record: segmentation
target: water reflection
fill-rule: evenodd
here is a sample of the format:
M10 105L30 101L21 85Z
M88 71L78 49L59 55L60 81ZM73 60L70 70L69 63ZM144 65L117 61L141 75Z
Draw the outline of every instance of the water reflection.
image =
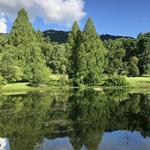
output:
M121 150L141 149L146 150L150 149L150 144L149 146L150 138L150 95L142 94L131 94L126 90L108 90L104 91L84 90L78 90L72 91L71 90L59 90L53 90L47 93L31 93L24 95L0 96L0 137L4 138L8 137L9 139L11 150L61 150L106 150L112 149L119 150L120 143L122 146ZM137 142L138 147L134 147Z
M100 148L98 149L103 150L112 150L110 149L115 150L149 150L150 148L150 138L148 137L144 138L139 132L120 131L115 131L110 133L108 132L104 133L102 141L100 145L99 146Z
M6 138L0 138L0 150L10 150L9 140Z
M68 137L64 137L66 138L61 138L51 139L53 140L45 139L44 137L43 143L35 149L38 150L73 150L73 148L71 144L70 145L70 141Z

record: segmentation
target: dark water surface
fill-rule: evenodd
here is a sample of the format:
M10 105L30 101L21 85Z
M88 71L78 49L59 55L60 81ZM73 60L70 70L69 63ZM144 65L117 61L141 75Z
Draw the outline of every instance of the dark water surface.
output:
M0 98L0 150L150 150L150 95L140 93L132 94L125 90L108 90L104 91L84 90L54 90L47 92L32 92L27 94L17 95L11 95L7 96L1 94Z

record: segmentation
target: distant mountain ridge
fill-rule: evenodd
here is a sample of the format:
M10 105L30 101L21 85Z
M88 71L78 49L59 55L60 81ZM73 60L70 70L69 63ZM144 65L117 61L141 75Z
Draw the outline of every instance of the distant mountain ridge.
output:
M44 36L49 39L53 42L64 43L67 41L68 35L69 32L58 30L60 31L56 30L47 30L43 32Z
M68 35L69 32L60 30L47 30L43 32L44 36L49 39L53 42L61 43L65 43L67 39ZM112 39L113 40L121 38L128 38L133 39L133 37L123 36L118 36L106 34L102 34L101 36L100 34L100 37L103 41L106 40Z

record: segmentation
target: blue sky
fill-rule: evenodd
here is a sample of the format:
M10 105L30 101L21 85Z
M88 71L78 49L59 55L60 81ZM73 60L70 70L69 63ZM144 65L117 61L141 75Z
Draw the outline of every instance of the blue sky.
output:
M85 10L89 13L87 14L92 17L95 24L98 32L104 34L108 33L110 34L119 35L136 36L141 32L149 32L150 30L150 0L86 0L85 6Z
M35 0L10 0L9 2L5 0L0 0L0 31L7 28L7 31L10 31L11 26L14 19L16 15L18 10L23 7L27 10L32 21L33 25L36 29L44 30L49 29L65 30L69 30L73 21L78 20L82 29L86 21L89 16L92 17L94 23L99 34L107 34L118 35L131 36L135 37L141 32L150 32L150 0L65 0L67 1L61 0L38 0L38 2Z

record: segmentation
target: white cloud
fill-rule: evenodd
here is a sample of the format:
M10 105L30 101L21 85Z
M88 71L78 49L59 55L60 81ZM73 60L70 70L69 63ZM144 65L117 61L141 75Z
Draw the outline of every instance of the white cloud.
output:
M42 17L45 21L55 23L65 24L66 25L71 23L76 20L76 21L80 21L86 14L84 10L84 0L0 0L0 13L3 13L8 17L14 18L16 16L17 12L20 8L25 8L29 13L30 17L34 19L37 17Z
M0 33L7 33L7 21L3 15L1 15L0 20Z

